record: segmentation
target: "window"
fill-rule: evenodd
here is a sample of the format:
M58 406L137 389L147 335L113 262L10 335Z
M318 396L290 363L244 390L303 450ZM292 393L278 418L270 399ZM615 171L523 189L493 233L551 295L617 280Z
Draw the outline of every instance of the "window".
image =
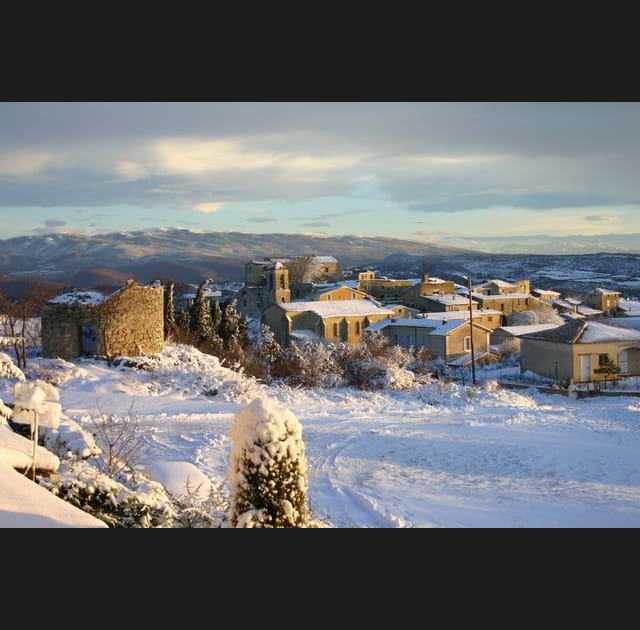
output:
M411 346L411 335L406 335L406 343L405 347L408 348L412 347Z
M394 335L394 341L395 345L399 345L399 336L396 332Z
M488 316L488 321L489 323L493 322L493 316Z
M472 337L468 336L464 338L464 350L466 351L470 351L471 349L471 338Z
M327 300L332 300L332 295L330 294L327 295Z
M600 354L598 358L599 358L599 366L603 366L609 363L610 359L608 354Z
M333 333L334 337L338 337L338 325L339 324L335 323L333 325Z
M356 322L356 334L359 335L361 334L361 326L360 322Z
M354 293L352 293L352 299L355 300L357 299L357 295Z
M284 275L281 275L280 278L280 286L283 291L285 288L285 279Z

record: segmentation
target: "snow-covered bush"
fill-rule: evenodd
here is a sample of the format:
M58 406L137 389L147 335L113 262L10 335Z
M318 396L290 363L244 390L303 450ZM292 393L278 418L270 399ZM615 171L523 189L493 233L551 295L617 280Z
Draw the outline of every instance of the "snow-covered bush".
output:
M229 513L229 520L232 527L308 527L310 517L307 501L307 467L301 425L296 416L286 408L268 399L257 399L237 413L231 431L233 442L229 472L232 495Z
M415 379L414 373L392 362L378 358L360 360L349 363L345 372L345 377L348 383L362 390L376 390L380 389L401 390L408 389L413 386Z
M1 424L12 417L13 411L3 403L2 399L0 399L0 424Z
M226 400L241 400L253 399L263 389L254 379L246 377L222 365L218 357L202 352L190 345L174 345L166 344L161 354L151 354L140 357L116 359L117 365L125 371L129 368L149 373L146 392L151 395L160 395L177 392L187 395L219 396ZM137 375L136 382L139 388L141 380Z
M0 379L9 379L21 382L25 382L25 376L21 369L16 366L10 356L4 353L0 353Z
M56 359L40 359L30 362L26 372L27 376L31 379L38 379L48 383L57 387L74 378L80 378L85 375L84 371L76 365L70 362L58 358Z
M80 424L71 419L67 418L63 416L57 429L43 429L42 436L44 445L51 451L58 455L61 459L73 456L83 459L101 455L102 451L96 443L94 436L83 428Z
M54 478L40 478L40 484L47 488L57 496L106 523L110 527L143 528L172 527L176 511L169 496L161 484L151 481L140 473L121 475L114 479L104 474L88 461L71 459L64 462Z
M186 486L185 491L179 495L168 493L174 503L175 515L173 521L173 527L186 528L219 528L226 524L229 502L224 488L225 484L223 483L216 487L212 485L209 495L203 500L200 495L199 488L190 484Z

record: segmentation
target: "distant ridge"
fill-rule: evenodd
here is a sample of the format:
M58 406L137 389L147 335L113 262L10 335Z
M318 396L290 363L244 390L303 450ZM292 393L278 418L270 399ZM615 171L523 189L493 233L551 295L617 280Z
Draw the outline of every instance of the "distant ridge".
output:
M196 281L207 278L218 280L243 280L245 261L256 257L291 254L296 255L317 253L335 256L343 266L372 264L394 254L422 257L442 256L466 252L457 248L385 237L347 236L326 236L303 234L252 234L236 232L212 232L194 231L183 228L110 233L92 236L58 233L20 237L0 241L0 272L20 277L37 277L63 281L80 287L111 283L116 286L126 277L134 277L141 281L148 281L158 277L170 277L178 281Z

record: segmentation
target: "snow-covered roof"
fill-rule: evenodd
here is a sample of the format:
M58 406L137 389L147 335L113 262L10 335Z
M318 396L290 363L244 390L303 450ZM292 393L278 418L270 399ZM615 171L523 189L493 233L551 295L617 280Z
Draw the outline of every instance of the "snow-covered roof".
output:
M532 293L535 293L540 295L559 296L561 295L561 293L556 291L551 290L537 289L532 289Z
M365 330L375 332L390 327L417 328L428 329L432 332L428 334L439 336L445 336L468 324L468 321L456 320L417 319L397 318L390 318L374 323ZM484 328L476 324L477 328Z
M640 315L635 317L627 317L609 318L602 320L602 323L615 326L640 330Z
M49 300L47 304L58 305L78 305L97 306L102 304L105 300L105 296L97 292L83 291L73 291L58 296Z
M524 335L522 339L532 339L572 344L576 343L587 344L617 342L640 342L640 331L619 326L588 320L576 320L554 329Z
M620 298L618 304L619 308L627 313L637 313L638 316L640 316L640 301Z
M393 315L392 311L388 309L380 307L368 299L360 300L313 301L305 301L285 303L278 304L278 306L287 312L311 311L324 318L357 315L365 316L370 315Z
M553 300L551 302L552 305L562 308L566 308L570 310L574 310L578 306L582 304L582 302L569 298L565 298L567 299Z
M601 288L596 288L593 293L602 294L610 294L621 295L621 293L613 290Z
M346 289L349 291L359 293L362 295L367 295L358 289L350 287L346 285L337 285L317 293L317 295L325 295L333 292L339 289Z
M290 336L294 338L305 340L305 339L316 340L321 339L320 335L315 331L310 329L299 329L291 332Z
M517 283L508 282L503 280L498 279L494 279L487 282L479 286L485 286L485 287L491 284L493 284L502 288L509 288L515 286L517 286Z
M531 298L531 294L527 293L520 293L512 292L514 293L509 293L497 295L489 295L474 293L472 293L472 296L485 301L488 300L493 300L516 299L526 299Z
M476 364L480 360L490 355L490 352L484 352L482 353L475 353L475 357L472 358L472 354L466 354L459 357L454 360L447 362L447 365L455 367L465 367L471 364L472 360L475 360Z
M594 316L603 314L602 310L595 309L588 306L583 305L579 305L577 308L578 313L587 316Z
M459 305L468 304L468 298L464 298L458 295L447 295L439 296L434 295L430 296L420 296L429 300L445 305Z
M558 328L559 326L555 324L538 324L534 325L508 326L498 328L496 332L503 331L515 337L519 337L526 334L535 333Z
M470 315L468 310L462 311L454 311L445 313L439 312L422 313L420 318L433 319L469 319ZM491 309L473 310L473 319L479 318L482 315L501 316L503 312Z

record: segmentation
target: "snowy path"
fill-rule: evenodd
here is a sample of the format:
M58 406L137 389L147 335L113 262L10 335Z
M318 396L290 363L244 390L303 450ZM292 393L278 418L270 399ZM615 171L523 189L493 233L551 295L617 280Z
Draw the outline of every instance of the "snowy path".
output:
M269 393L292 409L302 421L310 473L310 501L317 516L337 527L601 526L640 526L640 404L637 399L570 401L564 398L503 391L487 392L468 402L460 389L441 392L434 385L420 393L363 394L346 390L326 392L291 392L274 388ZM202 397L168 394L151 396L131 385L133 376L96 366L86 381L73 380L62 386L63 403L68 413L78 420L95 413L95 397L107 397L124 412L133 400L147 429L145 461L191 461L215 481L225 480L230 448L229 429L240 404ZM124 378L128 395L113 397L114 392L122 393Z

